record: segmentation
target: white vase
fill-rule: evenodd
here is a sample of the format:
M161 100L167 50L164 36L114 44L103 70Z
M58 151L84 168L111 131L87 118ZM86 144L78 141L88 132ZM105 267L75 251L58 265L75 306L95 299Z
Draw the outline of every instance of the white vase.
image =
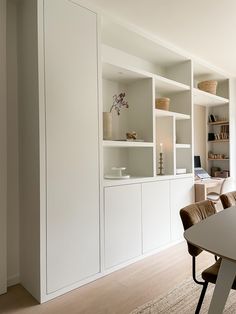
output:
M111 140L112 138L112 113L110 112L103 112L103 139L106 140Z

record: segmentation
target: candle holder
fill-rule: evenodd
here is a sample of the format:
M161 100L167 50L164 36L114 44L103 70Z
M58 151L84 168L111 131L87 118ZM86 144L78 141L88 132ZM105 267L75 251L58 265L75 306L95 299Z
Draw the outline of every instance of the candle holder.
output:
M158 166L159 171L158 175L164 175L163 159L163 154L164 153L160 152L159 163L159 168Z

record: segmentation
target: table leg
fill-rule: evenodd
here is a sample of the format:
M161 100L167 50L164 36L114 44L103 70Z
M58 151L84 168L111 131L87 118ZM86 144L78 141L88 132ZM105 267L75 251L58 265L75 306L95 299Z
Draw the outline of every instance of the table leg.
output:
M209 309L208 314L222 314L229 294L231 288L236 274L236 262L231 261L226 259L222 259L216 283L213 295Z
M195 185L195 202L197 202L201 201L206 200L206 187L204 183L200 184L200 183L196 184Z

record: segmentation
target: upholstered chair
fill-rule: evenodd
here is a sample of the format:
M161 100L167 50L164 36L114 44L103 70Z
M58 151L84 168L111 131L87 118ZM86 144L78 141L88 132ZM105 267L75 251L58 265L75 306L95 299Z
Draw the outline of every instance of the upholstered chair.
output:
M188 243L188 251L192 258L192 272L193 280L198 284L202 285L202 289L196 309L195 314L199 314L209 282L215 284L217 277L221 261L222 259L215 257L216 260L213 265L204 270L201 274L203 281L199 281L196 277L196 258L203 250L189 243ZM208 200L202 201L185 207L180 210L180 214L184 228L184 231L197 223L216 213L216 210L213 202ZM236 281L234 281L232 288L236 290Z
M220 195L220 198L224 209L229 208L227 207L235 206L236 204L236 191L231 191L233 192L230 192Z

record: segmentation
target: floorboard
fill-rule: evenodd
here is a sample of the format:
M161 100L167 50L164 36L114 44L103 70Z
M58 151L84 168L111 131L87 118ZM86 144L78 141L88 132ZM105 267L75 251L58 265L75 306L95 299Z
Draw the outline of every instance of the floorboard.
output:
M25 289L20 284L9 288L7 294L0 296L0 313L3 314L65 314L127 314L134 309L139 306L166 293L191 275L191 257L187 254L187 245L183 242L173 247L152 256L148 257L125 268L82 287L46 303L39 305ZM203 252L198 259L198 269L202 269L214 261L213 255Z

